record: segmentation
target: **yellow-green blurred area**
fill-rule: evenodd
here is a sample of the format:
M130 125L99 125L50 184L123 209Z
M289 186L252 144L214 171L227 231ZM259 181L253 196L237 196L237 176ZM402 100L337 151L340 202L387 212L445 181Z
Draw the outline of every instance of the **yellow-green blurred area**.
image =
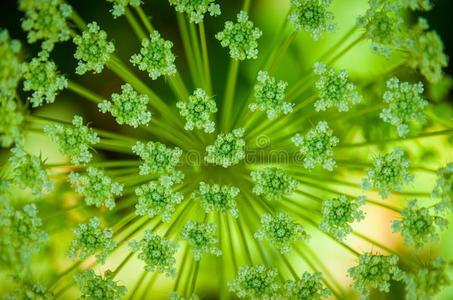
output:
M375 156L391 151L398 145L408 152L414 171L415 181L404 188L404 193L392 193L389 199L383 200L374 192L366 193L369 199L402 209L411 198L418 198L425 207L435 202L429 196L437 176L432 171L453 161L452 137L435 136L421 139L411 139L389 143L385 147L372 145L352 148L339 148L335 153L335 159L358 163L356 167L343 168L341 162L332 176L332 181L306 178L311 184L301 184L304 190L320 198L330 197L322 188L338 190L347 194L360 195L359 184L364 175L363 163L370 163ZM72 238L72 228L94 216L104 215L107 222L115 222L122 217L96 208L83 206L72 208L83 202L83 198L75 193L63 176L51 174L56 183L56 189L37 203L50 241L43 251L34 257L33 269L42 283L72 266L75 261L65 257ZM336 34L326 34L317 42L304 32L298 33L275 73L275 77L291 84L311 72L314 62L355 24L357 17L365 12L368 6L367 0L334 0L331 7L338 25ZM389 74L389 70L400 63L404 53L397 52L389 59L371 53L369 42L365 40L336 62L335 68L348 70L351 78L360 86L377 79L381 83L364 92L365 105L371 106L381 102L386 80L394 75L411 82L423 80L410 69L403 67ZM403 244L400 233L392 233L391 222L399 217L395 212L373 204L366 204L366 220L353 225L354 231L397 251L401 255L417 261L425 261L439 255L453 261L453 225L442 233L440 242L416 252ZM289 7L289 0L252 0L250 18L263 32L259 45L259 59L241 62L235 98L235 113L247 108L243 105L256 79L257 72L262 64L262 57L271 50ZM92 127L119 133L145 140L158 140L145 131L118 125L110 114L101 114L93 104L66 90L61 92L54 103L32 109L34 114L70 122L75 114L81 115ZM115 44L115 53L126 62L140 47L140 41L124 17L114 19L110 13L111 3L100 0L77 0L70 3L86 22L96 21ZM349 267L357 264L358 259L337 243L307 226L311 238L303 247L309 255L308 259L329 269L334 281L350 293L351 300L359 297L351 288L352 281L346 274ZM206 18L205 25L215 99L220 111L230 59L226 50L213 36L222 30L225 20L235 20L243 1L231 0L218 1L222 8L222 16ZM113 92L119 93L123 81L107 68L100 75L87 74L80 76L74 73L77 63L73 56L76 47L70 42L57 44L51 55L62 74L108 99ZM144 1L143 9L151 18L152 23L165 39L173 41L177 67L189 91L197 88L192 83L173 7L164 0ZM341 141L356 143L365 141L366 133L383 140L396 137L393 128L383 122L377 114L342 119L333 126ZM232 269L232 265L219 265L219 259L208 255L201 260L196 292L203 299L218 299L219 285L233 279L233 270L229 278L224 278L222 268ZM426 16L433 29L437 30L445 43L447 54L453 47L453 27L449 15L453 10L453 1L439 0L431 12L407 17L415 22L418 15ZM17 11L15 0L3 0L0 6L0 28L7 28L13 38L20 39L24 44L24 60L35 56L39 48L39 43L32 45L25 44L26 36L20 29L21 13ZM59 153L57 145L44 135L26 134L26 148L30 153L39 154L49 163L69 162L68 158ZM167 299L167 293L173 290L173 281L161 274L154 280L155 273L148 273L137 293L144 299ZM312 105L292 117L293 121L278 134L302 131L322 119L333 122L339 114L315 113ZM175 105L177 99L163 78L152 81L147 75L130 65L131 69L178 114ZM144 263L134 256L115 278L123 285L131 289L143 273ZM433 105L432 115L440 114L447 118L453 118L453 98L451 94L431 99L435 88L427 84L425 95ZM106 265L93 267L96 272L114 268L129 254L129 248L125 242L107 261ZM372 251L378 253L383 250L352 234L344 242L360 252ZM370 299L404 299L404 286L394 281L389 294L373 292ZM295 251L287 257L299 274L311 268ZM426 124L415 127L419 132L442 130L446 128L427 117ZM127 155L106 151L96 151L96 161L120 159ZM238 235L222 239L233 248L240 248L242 241ZM62 299L76 299L80 294L74 285L62 295ZM435 299L453 300L453 286L440 293ZM0 295L6 294L12 285L0 278ZM16 190L16 194L26 203L32 196L28 191ZM250 219L247 237L252 238L258 223ZM269 245L263 242L272 260L279 255ZM2 148L0 159L2 164L7 161L8 151ZM313 91L308 91L298 99L289 99L299 103ZM119 240L133 231L133 227L120 233ZM216 177L232 175L219 168ZM181 264L182 251L177 251L177 269ZM93 265L94 259L89 259L82 264L82 268ZM238 265L246 264L246 258L236 257ZM291 31L289 26L279 39L287 37ZM199 172L201 177L209 166L201 166ZM313 178L327 173L313 171ZM357 36L350 36L350 42L362 33L357 31ZM349 182L349 187L334 181ZM193 189L198 188L198 181L192 183ZM147 285L151 280L155 282L151 289ZM58 284L63 287L68 283L63 280ZM452 75L451 66L444 71ZM158 229L165 233L167 225ZM141 239L143 232L133 239ZM233 259L227 251L224 256ZM152 116L159 119L158 112Z

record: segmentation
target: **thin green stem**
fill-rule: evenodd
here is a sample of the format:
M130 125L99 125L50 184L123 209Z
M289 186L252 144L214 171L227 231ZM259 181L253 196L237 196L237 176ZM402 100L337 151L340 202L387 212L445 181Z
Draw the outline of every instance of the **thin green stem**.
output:
M68 81L68 89L81 96L91 101L96 104L103 102L104 99L98 95L84 87L73 81L69 80Z
M202 86L204 86L207 90L207 85L205 81L206 75L205 73L204 75L204 70L202 61L202 57L200 47L200 43L198 37L197 31L194 23L190 22L189 23L189 32L191 40L191 43L197 68L198 68L201 77L200 79L203 84Z
M284 55L288 49L292 41L295 37L297 33L297 31L293 31L285 42L280 49L271 66L269 69L269 74L272 75L275 71L277 67Z
M209 95L212 96L213 94L211 78L210 72L209 59L207 46L205 29L204 22L202 21L198 24L201 43L201 44L203 63L204 72L206 84L206 88Z
M188 31L188 27L185 19L182 13L177 12L176 14L178 23L179 29L181 36L186 57L186 61L188 62L189 70L190 71L193 83L197 86L202 86L201 74L199 74L200 70L196 67L195 62L195 58Z
M239 60L231 59L230 65L227 79L223 105L222 110L221 123L220 127L222 131L227 131L229 130L232 107L234 102L234 98L237 78L239 66Z
M131 26L135 34L136 34L140 41L142 41L147 36L145 32L138 22L135 17L132 13L129 8L126 7L125 10L125 14L124 14L128 22Z
M148 17L144 11L141 6L134 6L134 7L142 22L145 26L148 32L150 33L154 31L154 29L150 21L150 18L152 17Z
M77 12L73 9L70 16L71 20L75 23L77 27L82 30L82 31L87 29L87 25L86 23Z

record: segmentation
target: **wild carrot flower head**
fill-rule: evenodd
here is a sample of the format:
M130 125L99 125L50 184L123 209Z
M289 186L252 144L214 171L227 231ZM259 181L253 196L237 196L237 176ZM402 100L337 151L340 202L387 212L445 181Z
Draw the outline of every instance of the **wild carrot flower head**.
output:
M192 253L194 260L199 261L204 254L209 254L217 256L221 256L222 252L216 245L218 242L216 235L217 227L215 223L201 223L191 220L189 220L184 226L180 235L180 239L186 240L191 247L193 252Z
M277 269L268 267L261 264L251 266L241 266L234 280L228 282L229 289L233 292L240 298L248 298L256 300L259 299L272 299L273 295L275 297L281 286L278 276L279 275Z
M432 197L436 198L440 198L440 202L436 206L436 211L442 211L446 209L450 209L450 211L453 211L453 162L449 162L444 168L439 168L436 173L437 173L437 179L436 184L432 192Z
M200 182L199 190L192 193L192 197L196 199L200 199L202 205L207 213L214 211L222 212L222 213L226 212L230 215L236 218L238 217L238 210L236 206L236 199L240 191L237 187L233 186L216 184L210 185L204 182Z
M209 12L211 16L215 16L220 15L221 12L219 4L216 4L214 0L169 0L169 3L174 6L176 11L186 13L189 17L190 22L197 23L202 22L206 13Z
M255 170L251 172L251 176L253 181L255 182L255 186L253 188L253 192L257 195L262 195L267 198L271 200L280 200L286 195L290 194L298 188L299 182L287 174L284 169L278 168L266 168L262 170Z
M138 142L132 147L132 151L136 154L142 159L142 163L140 166L140 175L156 174L161 175L171 173L175 171L175 168L182 154L182 150L180 148L176 147L172 149L168 148L164 145L158 142L150 142L146 143Z
M238 128L229 133L220 133L217 137L213 145L206 146L205 162L212 163L223 166L225 168L237 164L244 159L245 155L245 141L243 140L244 132L244 128Z
M125 14L125 10L126 10L128 5L132 6L133 7L137 7L141 5L142 4L142 0L107 0L108 2L112 2L113 6L111 10L110 11L115 19Z
M331 291L323 286L321 282L321 274L322 273L318 272L311 274L308 272L304 272L301 277L301 278L295 281L288 281L284 284L283 288L284 294L287 299L306 300L319 300L327 297L331 295Z
M74 279L79 288L82 295L80 299L107 299L118 300L122 298L127 291L127 288L118 284L117 282L113 280L113 273L109 270L105 271L104 277L100 275L96 275L92 269L88 269L83 272L75 275Z
M212 114L217 113L217 108L215 102L203 89L199 88L194 91L193 95L189 96L189 101L187 102L181 101L177 102L176 106L180 111L180 115L186 119L185 130L202 129L207 133L212 133L215 129L215 122L211 120Z

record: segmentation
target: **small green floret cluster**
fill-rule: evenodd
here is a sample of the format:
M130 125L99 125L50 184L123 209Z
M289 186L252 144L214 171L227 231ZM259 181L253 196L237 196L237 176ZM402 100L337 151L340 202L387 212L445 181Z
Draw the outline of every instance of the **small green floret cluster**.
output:
M244 134L244 128L235 129L229 133L220 133L217 137L213 145L206 146L205 162L212 163L223 166L225 168L237 164L245 158L245 142L243 138Z
M113 7L110 11L115 19L116 18L117 18L123 15L124 15L128 5L135 7L137 7L141 5L142 4L142 0L106 0L109 2L113 3Z
M186 240L192 249L192 255L195 261L199 261L204 254L209 254L217 256L221 256L222 252L216 245L218 242L216 235L217 225L214 223L201 223L191 220L189 220L184 226L180 235L180 239Z
M182 12L186 13L189 17L190 22L196 23L200 23L204 20L204 16L208 11L211 16L217 16L221 14L220 5L215 3L214 0L169 0L169 3L174 6L177 12Z
M284 284L283 289L283 294L287 299L302 300L319 300L323 298L326 298L332 294L332 293L329 289L325 288L321 282L321 274L322 273L318 272L311 274L307 272L304 272L301 277L301 278L295 281L288 281Z
M200 182L199 190L192 193L192 197L196 199L200 199L202 205L206 213L213 211L217 211L223 213L228 212L228 214L235 218L238 218L238 210L236 206L236 199L240 191L237 187L233 186L216 184L210 185L204 182Z
M447 209L453 212L453 162L449 162L444 168L439 168L436 173L438 178L435 186L431 194L433 198L440 198L440 201L435 207L437 211L443 211Z
M182 154L182 150L180 148L176 147L172 149L165 146L165 145L158 142L152 142L144 143L139 141L132 147L132 151L136 154L141 158L143 163L140 166L140 175L147 175L151 174L162 175L172 173L174 172L177 165Z
M176 106L180 111L180 115L186 119L186 123L184 129L190 131L195 128L200 129L204 129L204 132L209 133L214 132L215 128L215 122L211 120L211 115L217 112L217 108L215 102L203 89L199 88L194 91L193 95L189 96L188 102L181 101L177 102Z
M74 276L74 279L79 288L82 295L80 299L98 299L119 300L123 298L127 291L127 287L119 285L116 281L113 281L114 273L109 270L105 271L104 278L100 275L96 275L94 271L89 269L81 273L79 273Z
M235 279L227 283L230 291L235 293L240 298L247 298L255 300L264 299L271 299L276 296L280 288L279 275L277 269L268 267L261 264L251 266L241 266L239 269Z
M252 190L254 194L258 195L262 195L270 200L280 200L286 195L290 194L298 188L299 182L286 173L284 169L275 167L273 168L266 168L262 170L255 170L250 173L251 177L255 184Z

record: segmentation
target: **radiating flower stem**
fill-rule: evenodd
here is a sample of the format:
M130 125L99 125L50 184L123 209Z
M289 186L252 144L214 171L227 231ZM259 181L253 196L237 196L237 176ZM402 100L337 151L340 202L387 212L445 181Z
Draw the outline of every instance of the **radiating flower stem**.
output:
M213 94L211 78L209 62L209 58L207 46L205 28L204 23L202 20L198 25L200 37L202 53L203 63L204 73L205 75L206 87L208 95L212 96Z
M138 22L135 17L132 13L129 8L126 7L125 10L125 16L128 22L131 26L135 34L136 34L140 41L146 38L146 34Z
M234 100L235 91L238 72L239 66L239 60L231 59L226 83L222 113L220 125L220 128L224 133L232 128L229 128L230 124L231 113Z

